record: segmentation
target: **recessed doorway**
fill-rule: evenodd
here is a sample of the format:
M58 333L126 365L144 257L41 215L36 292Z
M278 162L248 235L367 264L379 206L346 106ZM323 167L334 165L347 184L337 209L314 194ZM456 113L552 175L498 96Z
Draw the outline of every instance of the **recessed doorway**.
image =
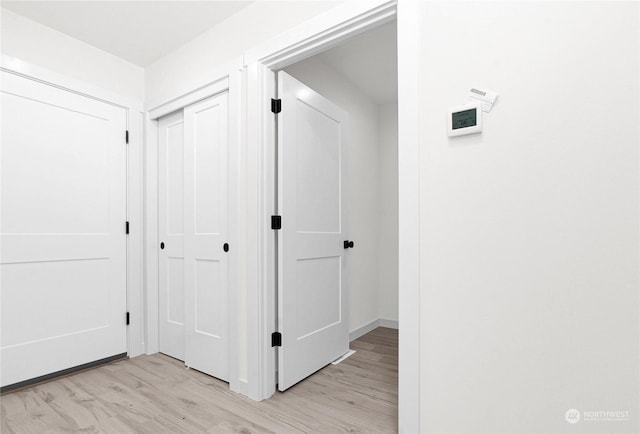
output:
M363 375L376 370L367 364L373 359L384 360L384 385L394 381L392 397L388 390L379 392L395 406L393 426L397 425L398 242L397 77L397 55L396 22L392 21L374 28L326 51L286 67L277 73L277 92L282 106L278 118L277 183L276 208L281 215L283 230L277 234L278 261L277 330L284 335L277 357L279 390L286 389L315 371L320 371L305 381L315 382L316 376L339 375L340 365L324 367L333 360L337 347L357 351L350 363L348 358L342 366L363 370ZM342 321L345 327L332 337L334 345L315 343L297 354L289 348L337 327ZM298 214L316 223L313 228L299 219ZM329 240L326 246L319 241L320 234ZM342 112L346 114L345 122L338 116ZM318 267L310 267L311 261L317 261ZM310 320L315 327L304 327Z

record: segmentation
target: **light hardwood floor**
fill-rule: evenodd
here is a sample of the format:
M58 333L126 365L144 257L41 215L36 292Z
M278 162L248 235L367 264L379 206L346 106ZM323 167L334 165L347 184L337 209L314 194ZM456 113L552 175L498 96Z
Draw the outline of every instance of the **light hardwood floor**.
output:
M278 393L268 400L256 402L230 391L226 383L196 371L185 369L181 362L160 354L124 360L2 396L1 401L0 429L2 433L182 433L327 433L348 432L397 433L397 330L379 328L350 343L356 353L338 365L330 365L283 393Z

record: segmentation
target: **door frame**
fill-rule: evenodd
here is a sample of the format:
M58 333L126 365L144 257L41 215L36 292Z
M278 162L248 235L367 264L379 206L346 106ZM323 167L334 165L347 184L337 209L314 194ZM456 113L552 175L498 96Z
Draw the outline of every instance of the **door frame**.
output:
M159 118L197 102L224 92L228 92L228 106L229 124L228 139L229 143L228 164L228 218L228 240L233 254L229 255L228 299L229 371L229 384L232 391L247 395L247 383L242 374L238 361L241 356L241 346L238 341L240 292L232 289L241 285L239 272L241 265L241 259L246 253L241 241L243 237L238 219L232 216L243 215L239 212L242 202L238 193L242 187L241 166L242 153L240 124L242 70L242 63L240 58L226 64L184 87L185 91L170 96L146 109L145 129L146 133L144 153L145 170L145 192L144 196L145 226L145 256L144 271L146 284L144 293L146 354L156 354L159 349L159 186L159 161L158 142Z
M280 35L246 54L245 61L247 102L246 111L247 180L248 228L255 228L248 235L248 251L257 253L248 257L247 308L247 328L249 397L256 400L266 399L275 393L276 375L275 369L276 351L271 345L271 333L275 331L275 235L268 223L270 215L276 214L274 169L275 153L274 127L276 118L266 109L275 94L273 72L325 50L347 39L394 19L398 20L398 104L399 221L399 432L420 432L420 299L419 294L420 272L420 235L419 230L420 206L419 97L419 2L376 0L365 4L356 2L341 5Z
M143 262L143 151L143 105L141 101L134 100L79 80L30 63L18 58L2 54L0 70L12 74L85 97L124 109L126 113L126 127L129 133L129 140L126 153L126 216L122 217L129 222L130 228L126 246L126 298L127 310L130 314L130 323L127 329L127 352L130 358L145 353L143 282L142 266Z

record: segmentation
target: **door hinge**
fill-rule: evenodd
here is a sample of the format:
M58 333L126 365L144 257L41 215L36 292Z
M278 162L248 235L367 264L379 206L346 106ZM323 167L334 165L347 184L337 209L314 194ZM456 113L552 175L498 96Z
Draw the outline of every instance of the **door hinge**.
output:
M271 336L272 343L272 347L281 347L282 345L282 336L280 332L273 332Z
M126 235L127 234L131 233L130 232L130 225L128 221L126 221L125 228Z
M130 312L126 312L126 325L129 325L130 323Z
M274 113L280 113L281 111L281 99L271 99L271 111Z
M125 132L125 138L126 144L129 144L129 132L127 129Z
M276 230L280 230L282 227L282 223L281 216L277 215L273 215L272 217L271 215L271 229Z

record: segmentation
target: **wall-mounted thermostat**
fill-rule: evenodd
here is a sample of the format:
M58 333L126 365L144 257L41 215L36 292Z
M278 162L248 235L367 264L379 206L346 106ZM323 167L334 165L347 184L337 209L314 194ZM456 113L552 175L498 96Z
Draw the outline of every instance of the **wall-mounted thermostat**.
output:
M447 128L449 137L478 133L482 132L482 104L479 102L473 102L451 108L448 112Z

